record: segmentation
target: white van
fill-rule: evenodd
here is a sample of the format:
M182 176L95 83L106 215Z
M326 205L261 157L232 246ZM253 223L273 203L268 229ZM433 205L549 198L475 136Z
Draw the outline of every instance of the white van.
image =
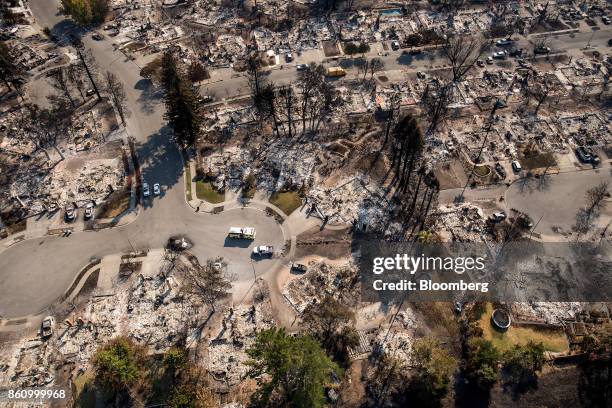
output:
M229 230L228 236L229 238L242 239L251 239L251 240L255 239L255 237L256 233L255 228L249 227L231 227Z

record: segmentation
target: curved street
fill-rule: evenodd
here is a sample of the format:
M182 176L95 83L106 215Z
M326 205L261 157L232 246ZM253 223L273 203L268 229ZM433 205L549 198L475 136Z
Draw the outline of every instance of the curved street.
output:
M143 177L149 184L160 183L162 190L160 197L150 197L139 210L139 216L129 225L105 230L74 233L69 237L46 236L21 242L8 248L0 247L0 317L8 318L38 313L52 304L68 288L78 272L92 258L136 250L162 248L172 234L185 234L194 241L193 253L201 260L222 255L228 262L229 272L239 281L252 281L255 276L273 270L281 261L277 259L253 262L249 254L254 245L266 244L281 248L290 237L277 221L257 208L232 208L215 215L195 212L186 204L182 156L172 141L163 119L164 106L159 94L149 81L141 78L139 65L115 49L111 40L94 41L89 34L82 37L85 49L90 50L101 72L111 71L124 83L129 110L126 131L135 140ZM550 176L550 183L542 188L525 187L518 181L509 186L497 185L485 189L466 189L466 197L471 201L505 198L502 205L527 212L536 222L542 217L536 232L552 235L554 227L569 228L574 224L576 211L584 204L584 191L600 181L609 180L611 168L607 165L597 170L573 171ZM40 29L47 26L55 33L60 34L75 30L74 25L58 12L59 0L30 0L29 4ZM246 247L235 246L233 242L225 240L229 226L254 226L257 230L257 239ZM440 203L451 203L462 189L441 191ZM229 89L245 79L237 77L235 80L219 82L216 87ZM290 70L283 70L282 75L289 75Z
M159 182L163 193L158 197L149 197L142 207L136 220L125 226L105 230L74 233L69 237L47 236L22 242L0 251L0 316L7 318L37 313L52 304L69 286L77 273L91 258L149 248L162 248L172 234L185 234L194 241L193 252L200 260L220 256L227 260L229 273L241 280L252 280L254 273L259 275L272 268L278 260L251 261L250 252L254 245L269 244L281 249L285 239L278 223L261 210L249 208L228 210L216 215L194 212L185 202L182 158L164 126L163 103L155 93L148 81L142 79L139 74L140 68L114 49L110 41L94 41L83 35L83 43L92 53L101 71L112 70L125 86L130 113L127 119L127 131L136 141L143 178L150 183ZM65 30L70 23L57 13L59 2L52 0L31 0L30 5L40 27L50 26L55 30ZM236 246L225 238L230 226L251 226L257 229L256 239L247 247Z

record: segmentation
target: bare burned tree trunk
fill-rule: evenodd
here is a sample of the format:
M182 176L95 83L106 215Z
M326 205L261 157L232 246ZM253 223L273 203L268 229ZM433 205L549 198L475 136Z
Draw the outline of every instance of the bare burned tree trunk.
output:
M97 96L99 101L102 99L99 91L95 81L94 82L94 77L86 60L84 55L83 54L80 49L80 45L79 44L75 42L74 46L78 56L85 69L86 73L95 92Z
M62 92L63 94L69 102L73 109L77 107L70 93L68 77L67 73L65 69L61 67L55 70L54 70L51 77L53 81L52 85L56 89Z
M458 83L472 67L485 51L484 41L480 38L462 35L449 35L442 49L442 51L450 63L453 76L453 82Z
M411 217L415 208L423 176L425 172L425 171L424 167L421 167L418 171L419 177L417 183L416 189L413 193L413 198L410 206L408 211L409 217Z
M114 74L107 70L105 77L106 81L106 90L110 96L113 104L117 110L122 123L125 127L126 122L125 119L126 99L126 95L125 90L123 85L117 78Z

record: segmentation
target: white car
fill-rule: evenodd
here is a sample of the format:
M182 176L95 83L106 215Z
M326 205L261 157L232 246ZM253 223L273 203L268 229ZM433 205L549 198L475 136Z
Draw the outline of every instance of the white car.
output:
M73 205L70 205L70 204L65 207L65 219L67 222L71 222L75 220L77 216L77 212Z
M153 187L153 193L155 196L159 196L161 192L160 188L160 184L159 183L155 183Z
M511 165L514 172L516 173L520 173L522 169L522 167L519 162L515 160L516 161L512 161Z
M144 182L142 185L143 196L146 197L150 196L150 191L148 183Z
M272 256L274 250L273 246L260 245L253 248L253 255L262 257L265 256Z
M506 219L506 215L505 212L496 212L489 217L492 222L497 223L498 223Z
M512 44L513 41L509 38L504 38L506 39L501 39L496 41L496 45L499 46L504 46Z
M493 54L493 58L498 59L505 59L506 57L506 51L498 51L500 52L496 52Z
M90 202L85 205L84 219L88 219L92 218L93 214L93 210L94 206L92 202Z

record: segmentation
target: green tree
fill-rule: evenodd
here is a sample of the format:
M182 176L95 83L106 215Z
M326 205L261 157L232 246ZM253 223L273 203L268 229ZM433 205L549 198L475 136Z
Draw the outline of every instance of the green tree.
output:
M350 55L354 55L360 53L358 45L352 42L348 42L343 45L343 49L345 54Z
M185 351L182 349L175 347L171 348L165 353L163 361L166 366L167 367L174 372L181 369L185 366L187 361Z
M202 118L198 101L198 88L189 83L184 79L184 75L180 70L176 60L171 51L167 51L164 55L162 61L162 76L161 80L165 91L165 97L166 110L165 117L168 121L170 126L173 130L177 143L183 147L192 146L196 141L201 131Z
M358 337L353 327L354 319L354 313L346 306L330 296L327 296L319 302L309 304L303 312L302 319L304 326L309 333L322 344L325 349L338 360L346 362L349 347L355 347L358 343Z
M399 189L404 192L408 187L414 168L415 160L420 154L424 146L424 137L418 122L414 116L410 115L405 115L396 125L394 131L394 142L392 160L395 170L396 176L399 182Z
M109 10L109 0L61 0L62 6L64 13L70 15L77 23L81 25L98 24L103 22Z
M93 360L96 373L96 378L106 390L114 394L125 390L136 383L142 377L144 364L145 354L144 348L136 344L130 339L126 337L119 337L110 341L96 352Z
M464 370L464 374L469 381L477 387L484 390L489 388L498 380L498 365L500 358L500 353L490 341L481 338L470 340L467 346L467 352Z
M255 403L265 406L282 406L302 408L312 408L323 407L325 403L324 392L324 387L334 372L338 373L339 369L330 359L323 350L318 342L309 336L288 336L283 329L272 329L258 332L254 346L246 351L252 361L248 362L251 366L250 377L259 379L260 387L253 397Z
M417 403L418 406L429 407L435 407L440 405L442 398L446 395L451 376L456 367L456 359L451 356L446 349L442 348L439 342L432 338L421 338L414 343L412 349L412 360L415 366L416 373L410 382L406 395L409 400Z
M524 345L516 345L504 354L504 370L508 377L509 381L519 385L532 380L536 378L536 372L541 370L545 360L544 353L544 347L542 343L535 343L531 341Z
M192 82L199 82L205 79L210 78L208 72L202 64L197 61L194 61L190 64L188 72L189 78Z
M214 396L210 390L196 386L195 384L184 383L175 387L174 387L167 401L168 408L216 408L218 405L215 400Z

